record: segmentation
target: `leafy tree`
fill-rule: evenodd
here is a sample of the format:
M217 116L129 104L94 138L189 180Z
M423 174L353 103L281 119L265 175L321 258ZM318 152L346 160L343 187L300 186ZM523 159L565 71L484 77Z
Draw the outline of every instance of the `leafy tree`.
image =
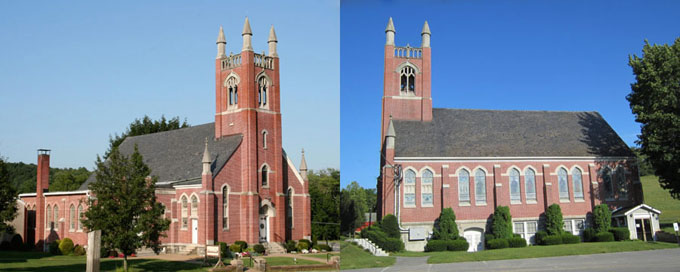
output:
M351 233L357 228L361 226L361 222L360 217L361 213L359 209L356 204L356 201L349 196L349 192L346 190L342 190L341 194L340 203L341 229L341 233Z
M459 238L459 233L456 222L455 223L456 217L454 211L450 208L446 208L441 211L439 218L436 221L433 235L435 240L455 240Z
M546 231L549 235L553 235L562 234L564 225L563 220L562 211L561 213L561 208L558 204L554 203L549 206L545 213L546 217Z
M317 172L310 170L308 174L309 184L309 189L311 206L312 236L326 240L326 241L339 238L340 222L340 210L339 206L340 200L340 174L339 170L333 169L328 169Z
M392 238L400 238L400 231L398 223L396 216L392 215L393 214L388 214L382 218L380 225L381 230L389 237Z
M16 200L17 194L15 188L11 185L9 176L4 159L0 156L0 231L14 232L13 227L6 223L13 220L17 214Z
M56 173L50 176L51 180L49 186L49 190L53 192L64 191L69 191L76 190L89 178L90 172L86 168L83 167L76 169L67 168L69 169L60 169L54 172Z
M680 199L680 144L678 137L680 133L680 38L677 38L673 45L651 45L645 40L642 57L635 55L629 57L629 63L637 79L631 86L632 91L627 97L632 111L636 117L636 121L641 123L641 131L637 143L641 146L640 153L646 155L649 162L653 167L662 187L670 191L673 198Z
M168 120L162 115L160 120L152 120L146 115L141 119L135 119L129 126L124 133L120 135L116 134L114 137L110 137L110 145L104 156L105 160L109 156L112 150L117 147L129 136L136 136L177 129L189 127L185 118L184 122L180 122L179 117L174 117Z
M160 251L160 243L159 239L169 227L170 221L163 218L164 208L162 204L156 201L155 190L155 184L159 178L150 176L151 170L143 161L142 156L135 145L134 153L129 157L119 153L118 149L114 148L105 162L97 157L96 181L88 186L95 198L88 199L88 206L83 223L88 230L102 230L102 247L116 249L124 255L124 270L127 271L127 257L143 246L149 247L157 253Z
M343 210L342 215L342 232L347 233L352 231L366 222L370 220L374 220L377 218L366 218L365 214L375 212L377 200L376 188L363 188L357 181L353 181L342 189L341 210Z
M611 225L611 212L607 204L601 204L596 206L593 210L593 227L596 233L606 232L610 229Z
M630 148L635 154L637 158L639 175L642 176L653 175L654 173L654 169L650 163L646 155L642 154L639 147L631 147Z
M495 238L503 238L505 239L513 237L512 226L512 220L510 212L509 207L505 206L498 206L495 210L492 219L492 225L491 229L492 233Z

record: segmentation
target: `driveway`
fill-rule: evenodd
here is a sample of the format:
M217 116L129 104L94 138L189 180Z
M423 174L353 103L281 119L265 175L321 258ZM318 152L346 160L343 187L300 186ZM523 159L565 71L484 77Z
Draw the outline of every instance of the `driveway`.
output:
M680 271L680 249L667 249L663 250L657 250L600 254L541 258L508 260L439 264L426 264L427 257L398 257L394 266L383 268L360 269L348 271L374 272L387 272L410 271L422 272L455 271L579 271L614 271L618 272L661 271Z

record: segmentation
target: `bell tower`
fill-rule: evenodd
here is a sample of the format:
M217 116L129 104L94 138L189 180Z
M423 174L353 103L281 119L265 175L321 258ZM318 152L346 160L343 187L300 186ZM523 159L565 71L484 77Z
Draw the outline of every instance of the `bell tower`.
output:
M430 29L426 20L421 33L422 42L420 47L402 46L395 46L395 37L396 31L391 17L386 28L386 39L384 61L384 91L382 101L382 116L381 137L384 141L386 131L391 118L395 120L432 121L431 77L431 66Z

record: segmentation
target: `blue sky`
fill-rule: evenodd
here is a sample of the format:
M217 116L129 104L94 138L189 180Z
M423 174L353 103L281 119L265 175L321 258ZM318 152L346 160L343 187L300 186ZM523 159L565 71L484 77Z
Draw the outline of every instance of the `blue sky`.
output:
M396 30L396 46L420 46L420 34L424 21L428 20L432 35L432 93L434 107L443 108L584 111L599 111L627 144L633 145L640 130L625 98L634 79L627 60L630 54L641 54L644 39L657 44L672 43L680 34L680 1L396 1L370 1L341 1L341 184L344 188L350 181L358 181L362 186L374 188L379 171L380 125L381 100L383 85L384 30L389 17L393 17Z
M85 167L92 169L97 154L103 154L108 146L109 135L122 132L134 119L147 115L153 118L180 116L193 125L214 122L214 73L217 35L220 24L224 26L227 42L227 51L241 52L241 33L245 17L249 16L253 32L253 47L256 52L267 50L267 38L270 26L275 25L279 43L282 94L283 146L297 166L301 148L305 149L309 169L339 168L339 1L303 0L292 3L277 1L245 1L72 1L66 2L44 1L0 1L0 124L0 155L13 162L35 163L37 148L52 149L51 165L57 167Z

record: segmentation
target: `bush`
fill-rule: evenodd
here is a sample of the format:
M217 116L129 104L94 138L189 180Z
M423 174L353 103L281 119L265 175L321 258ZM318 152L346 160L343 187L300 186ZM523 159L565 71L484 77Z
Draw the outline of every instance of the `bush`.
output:
M425 247L425 251L428 252L446 251L447 249L447 241L441 240L429 240L426 245Z
M316 236L312 236L311 246L312 244L312 246L316 246L318 243L317 238Z
M488 241L495 239L496 238L492 235L494 234L489 233L485 233L484 236L485 247L488 248L489 248Z
M388 237L385 233L378 229L372 229L366 232L367 238L384 250L390 252L397 252L403 250L404 245L400 238L392 238Z
M584 242L594 242L595 236L597 232L592 228L586 228L583 232L583 238Z
M543 244L541 245L557 245L562 244L562 236L560 235L548 235L543 238Z
M309 246L309 248L306 249L312 248L310 247L312 246L314 245L310 240L306 239L301 239L297 242L306 242Z
M301 240L297 245L297 247L298 251L307 250L309 249L310 245L308 242L304 241Z
M622 241L629 240L630 238L630 232L628 228L624 227L616 227L614 228L610 228L609 231L610 232L614 235L614 239L617 241Z
M10 244L10 248L13 250L22 250L23 248L23 242L21 236L18 234L14 234L11 239Z
M512 248L517 248L526 247L527 245L526 240L520 236L521 237L514 237L507 239L509 247Z
M466 250L470 247L469 246L468 242L464 239L458 239L454 240L450 240L446 241L447 243L447 250L450 251L468 251Z
M610 229L611 225L611 212L606 204L601 204L596 206L593 210L593 227L596 233L606 232Z
M255 244L253 248L256 253L263 254L265 253L265 248L264 246L260 244Z
M231 256L231 252L230 248L227 243L223 242L218 242L218 244L220 247L220 254L222 258L230 258Z
M562 234L561 233L562 243L565 244L576 244L581 242L581 241L580 237L567 232L566 232Z
M290 252L295 251L297 250L297 246L296 242L292 240L288 240L284 245L286 251L290 253Z
M600 232L595 235L594 240L596 242L609 242L614 241L614 234L613 234L610 232Z
M455 223L456 217L454 211L450 208L446 208L441 211L439 218L434 222L436 222L434 227L433 236L435 240L454 240L458 238L459 234L456 222Z
M564 226L563 218L560 206L556 203L549 206L545 213L546 219L545 224L546 232L550 235L558 235L563 233L563 224Z
M3 241L1 242L0 243L0 250L7 251L5 250L10 250L11 248L11 243L8 241Z
M58 240L51 242L48 246L50 254L55 255L59 255L60 253L59 247L60 241Z
M69 238L65 238L61 240L59 244L59 249L62 255L69 255L73 252L74 246L74 245L73 241Z
M509 247L509 244L507 239L500 238L496 238L488 241L488 248L491 249L500 249Z
M547 232L542 230L537 232L536 231L535 238L535 243L539 245L544 245L545 243L545 237L548 236Z
M248 248L248 246L247 242L240 240L239 241L235 241L234 244L236 244L240 245L240 251L238 252L242 252Z
M230 244L229 249L230 251L235 253L239 253L242 252L242 249L240 244L237 244L235 243L231 245Z
M73 255L77 256L81 256L86 254L85 248L80 245L76 245L73 251Z
M332 250L331 246L330 246L326 244L317 244L318 250L332 251Z
M380 228L388 237L393 238L400 238L400 232L398 224L397 219L394 215L390 214L384 216L380 225Z
M505 206L498 206L495 210L492 219L492 223L491 230L494 238L504 238L504 239L512 237L513 232L512 231L512 221L510 213L509 207Z

